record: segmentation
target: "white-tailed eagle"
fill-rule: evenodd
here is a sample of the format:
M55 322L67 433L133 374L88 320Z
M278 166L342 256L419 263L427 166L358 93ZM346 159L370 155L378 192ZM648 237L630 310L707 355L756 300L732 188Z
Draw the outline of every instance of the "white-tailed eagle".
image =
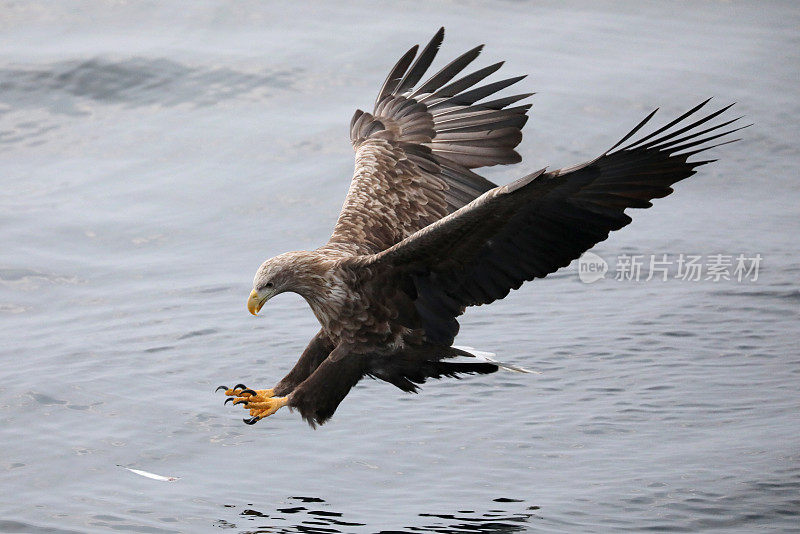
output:
M228 400L249 410L249 425L288 405L312 425L326 422L353 386L366 376L383 380L412 393L427 379L471 373L492 373L502 364L487 360L451 361L470 352L451 346L459 329L457 318L467 307L491 303L528 281L551 274L632 221L625 209L650 207L652 199L669 195L673 184L694 174L696 168L713 160L687 161L690 157L727 141L721 138L741 128L730 126L739 119L720 119L729 106L703 115L705 101L651 133L634 138L655 114L655 110L605 153L586 163L557 171L540 170L501 187L473 172L475 168L520 162L516 149L531 104L517 104L533 93L488 99L523 78L517 77L480 85L503 64L497 63L458 77L481 52L481 45L465 53L422 82L444 38L441 28L420 54L416 45L401 57L380 89L372 114L356 110L349 130L355 153L355 170L345 202L328 243L313 251L287 252L264 262L257 271L248 303L249 312L257 314L267 300L282 292L297 292L307 301L322 326L292 370L271 389L255 390L241 384L225 390Z

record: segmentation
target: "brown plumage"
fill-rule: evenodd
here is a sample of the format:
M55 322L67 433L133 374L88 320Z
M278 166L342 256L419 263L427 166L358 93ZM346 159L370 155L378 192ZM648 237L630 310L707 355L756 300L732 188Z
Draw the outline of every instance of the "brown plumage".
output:
M389 382L405 391L413 391L428 378L497 371L497 361L452 362L451 358L470 354L451 346L459 329L457 318L466 308L500 299L526 282L556 271L631 221L624 209L650 207L650 200L671 194L673 184L694 174L697 167L711 161L688 161L689 157L712 147L708 143L741 128L726 128L738 119L713 122L731 106L698 117L707 100L658 130L625 145L654 116L654 111L609 151L586 163L558 171L538 171L504 186L496 186L470 169L521 161L516 151L530 104L514 105L532 92L486 101L487 97L521 80L522 76L474 87L502 66L501 62L457 78L483 47L467 51L420 84L442 42L445 31L441 28L418 57L416 45L399 60L382 86L372 113L356 111L351 123L351 138L356 156L355 172L345 202L328 244L313 251L289 252L266 261L258 270L248 306L254 315L275 294L292 290L306 299L322 326L290 373L271 389L225 388L235 403L243 403L251 412L251 424L287 404L313 425L326 422L352 387L365 375Z

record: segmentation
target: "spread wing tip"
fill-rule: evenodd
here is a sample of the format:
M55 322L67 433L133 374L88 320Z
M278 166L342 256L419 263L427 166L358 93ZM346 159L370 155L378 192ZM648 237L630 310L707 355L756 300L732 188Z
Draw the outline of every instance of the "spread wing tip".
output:
M709 145L709 142L723 138L753 125L752 123L739 126L739 121L745 117L740 116L700 129L701 126L712 121L734 106L734 102L698 118L699 113L712 99L708 98L667 124L644 136L620 148L626 142L643 128L655 116L658 108L649 114L605 154L611 154L618 152L637 150L650 150L662 152L672 156L678 156L686 158L713 148L738 141L741 139L728 139ZM712 161L708 160L703 162L691 162L695 167Z
M377 121L384 117L388 119L387 127L391 132L372 131L377 137L402 142L412 142L428 146L436 156L449 159L466 169L519 162L522 158L514 149L521 140L521 130L527 121L530 104L512 105L531 96L534 93L523 93L486 101L486 98L524 79L525 74L481 85L479 83L500 69L505 62L501 61L459 77L466 67L476 59L485 45L479 45L455 58L423 82L419 83L433 61L444 39L444 27L441 27L418 56L419 45L415 45L404 54L391 70L379 92L371 118ZM351 122L351 138L355 145L369 137L364 135L367 122L364 112L358 112Z

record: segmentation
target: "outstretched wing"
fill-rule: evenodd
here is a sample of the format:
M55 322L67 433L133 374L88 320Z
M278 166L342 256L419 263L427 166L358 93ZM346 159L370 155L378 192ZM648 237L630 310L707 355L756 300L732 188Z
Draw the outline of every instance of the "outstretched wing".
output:
M351 123L351 138L356 154L355 171L346 200L327 247L353 254L374 254L387 248L472 201L496 185L469 170L478 167L519 162L521 158L514 148L520 143L529 105L507 107L531 94L522 94L485 102L478 102L523 78L516 77L472 88L501 67L499 62L454 80L480 53L482 45L458 57L424 82L419 83L431 64L443 40L444 32L442 27L417 58L418 45L413 47L397 62L382 86L372 114L357 110Z
M696 168L713 160L689 162L688 157L714 147L707 144L741 128L726 128L739 118L708 127L702 126L720 116L729 106L697 119L696 114L706 101L663 127L619 149L653 117L655 110L609 151L596 159L576 167L553 172L540 171L507 185L493 189L437 223L418 232L374 257L372 263L386 267L388 272L403 270L414 282L409 287L418 318L430 341L449 345L458 330L457 316L468 306L485 304L502 298L525 281L543 277L567 265L597 243L606 239L611 231L625 227L632 219L623 212L627 208L646 208L652 206L650 200L670 195L673 184L694 174Z

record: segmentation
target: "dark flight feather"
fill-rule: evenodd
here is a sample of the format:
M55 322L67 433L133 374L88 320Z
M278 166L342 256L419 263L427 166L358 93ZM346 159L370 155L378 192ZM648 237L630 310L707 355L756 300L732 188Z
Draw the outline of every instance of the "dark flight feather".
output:
M429 104L434 101L447 99L456 95L475 85L501 68L504 62L499 62L492 65L482 68L451 83L441 88L427 96L419 99L421 103Z
M484 45L479 45L458 57L444 67L425 82L417 89L411 93L411 98L421 95L434 92L452 79L466 67L470 63L475 60L483 49Z
M376 102L381 100L385 96L393 93L415 56L418 50L418 45L414 45L401 57L390 72L379 92L377 97Z
M428 44L398 85L394 93L398 94L402 94L411 89L417 84L430 66L438 51L444 39L444 27L441 27Z

